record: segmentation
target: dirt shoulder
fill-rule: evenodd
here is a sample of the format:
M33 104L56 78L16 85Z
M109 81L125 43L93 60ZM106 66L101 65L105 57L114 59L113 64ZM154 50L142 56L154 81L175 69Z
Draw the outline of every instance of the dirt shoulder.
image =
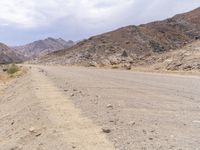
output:
M39 149L57 149L62 150L69 149L88 149L109 150L114 149L113 145L106 138L100 127L94 124L90 119L81 116L80 110L74 107L67 97L63 95L61 91L57 88L49 81L45 75L36 68L32 68L30 72L14 81L2 89L2 93L0 96L0 145L1 149L28 149L32 150Z

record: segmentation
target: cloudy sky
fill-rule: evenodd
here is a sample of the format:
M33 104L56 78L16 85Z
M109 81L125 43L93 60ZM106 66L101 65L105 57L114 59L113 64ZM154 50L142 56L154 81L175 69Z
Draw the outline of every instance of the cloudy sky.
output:
M189 11L200 6L200 0L0 0L0 42L3 42L11 46L23 44L48 37L60 37L66 40L70 39L75 40L79 40L97 34L116 29L117 28L128 25L133 24L137 25L142 23L146 23L151 21L164 19L172 16L178 13Z

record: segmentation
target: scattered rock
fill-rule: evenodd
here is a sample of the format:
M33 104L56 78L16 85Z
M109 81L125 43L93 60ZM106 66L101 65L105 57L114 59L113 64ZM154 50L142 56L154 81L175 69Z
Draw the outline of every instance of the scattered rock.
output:
M153 140L153 138L149 138L149 140Z
M131 126L135 125L135 122L134 121L131 121L127 124Z
M41 135L43 133L38 132L40 133L36 133L35 136L37 137Z
M38 71L41 72L43 73L45 71L42 69Z
M90 62L89 62L88 66L91 67L96 67L97 65L98 64L94 61Z
M72 148L75 149L77 147L73 145Z
M11 123L11 125L14 125L15 121L13 120Z
M147 134L147 131L143 129L143 133L146 134Z
M110 133L111 131L111 129L104 127L106 128L102 128L102 131L105 133Z
M17 150L19 148L16 146L11 148L9 149L11 150Z
M30 127L29 130L29 132L33 133L37 131L36 130L34 127Z
M109 105L108 103L107 108L113 108L113 107L110 103Z
M41 135L42 133L40 131L33 127L32 126L29 130L30 133L37 137Z
M9 70L7 68L3 68L3 72L7 72Z
M154 131L156 130L151 130L152 133L156 132Z

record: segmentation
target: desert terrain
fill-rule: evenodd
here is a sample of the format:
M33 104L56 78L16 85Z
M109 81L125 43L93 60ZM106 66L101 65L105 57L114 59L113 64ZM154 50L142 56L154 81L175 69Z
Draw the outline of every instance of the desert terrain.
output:
M200 77L198 76L167 74L146 73L122 70L99 69L95 68L53 66L25 65L28 70L26 74L8 82L0 82L0 146L2 150L35 150L52 149L67 150L65 149L110 150L114 149L121 150L157 150L166 150L170 149L175 150L199 150L200 141L200 126L199 111L200 107L199 102L200 96L199 92L200 88Z
M200 7L192 10L186 9L179 14L160 20L147 23L143 24L129 24L108 30L96 31L90 35L89 30L93 31L98 25L92 23L87 30L76 28L86 21L85 17L68 28L64 26L65 21L77 19L77 17L69 17L68 19L61 17L57 20L48 23L54 15L46 19L42 7L34 13L27 13L27 9L32 11L32 7L29 1L19 2L21 14L14 18L14 22L21 23L17 18L23 14L29 18L21 20L34 22L29 30L22 24L13 24L20 36L15 34L10 25L11 21L0 25L2 33L0 45L0 150L121 150L200 150L200 51ZM38 30L34 30L36 21L29 16L42 13L42 19L39 19ZM9 6L1 4L2 8L15 15L14 10L12 1ZM61 7L52 13L66 14L67 9L63 9L65 13L60 13ZM50 25L55 21L54 28L47 28L42 25ZM22 10L26 2L30 8ZM100 12L99 8L90 12ZM121 15L115 19L120 20ZM52 2L52 6L58 6ZM80 5L87 1L81 1ZM94 13L99 15L100 18L101 13ZM50 2L45 4L49 6ZM62 22L63 26L58 24ZM3 29L7 30L5 34Z

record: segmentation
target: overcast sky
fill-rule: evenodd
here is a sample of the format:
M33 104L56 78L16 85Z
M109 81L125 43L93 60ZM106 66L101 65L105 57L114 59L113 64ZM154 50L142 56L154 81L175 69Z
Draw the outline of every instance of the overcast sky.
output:
M123 26L146 23L151 21L164 19L172 16L178 13L189 11L200 6L200 0L0 0L0 41L11 46L23 44L48 37L53 37L57 38L60 37L66 40L70 39L73 40L79 40L94 35L116 29Z

